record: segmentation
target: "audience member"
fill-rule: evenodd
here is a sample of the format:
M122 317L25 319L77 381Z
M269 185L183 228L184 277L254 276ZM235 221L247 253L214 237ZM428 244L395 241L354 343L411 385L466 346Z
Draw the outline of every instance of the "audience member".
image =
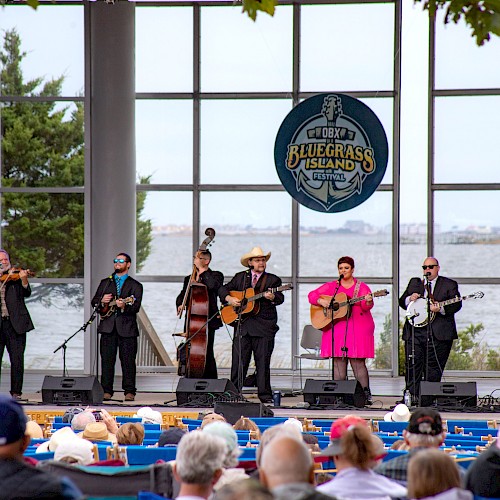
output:
M259 470L260 479L263 484L270 489L276 500L327 500L333 497L316 490L314 486L314 466L311 452L303 442L289 436L276 436L266 447L262 454L261 463Z
M168 429L160 434L157 445L160 447L171 446L175 446L179 443L182 438L187 432L182 429L177 427L173 427Z
M82 409L84 408L77 407L73 407L67 409L62 417L62 422L65 423L71 423L74 416L86 410Z
M71 429L75 432L79 432L84 430L87 424L96 422L95 416L92 411L88 410L84 410L73 415L70 421L71 425Z
M10 397L0 395L0 479L1 489L0 496L2 500L46 498L66 500L79 499L83 498L82 494L71 481L66 478L58 478L23 462L23 455L30 442L30 436L26 434L26 417L21 406Z
M236 430L241 430L250 431L250 439L260 440L261 436L260 430L258 426L254 421L247 417L242 417L236 421L233 427Z
M283 424L279 424L272 427L267 428L262 434L259 446L256 451L256 460L257 468L259 468L261 460L262 454L265 449L270 442L278 436L288 436L297 439L298 441L302 441L302 433L298 431L295 426L289 426L285 427Z
M398 439L391 444L390 449L393 450L407 451L410 449L408 445L404 439Z
M74 433L70 427L62 427L53 433L50 437L50 439L40 444L36 450L36 453L55 452L58 446L62 443L67 441L76 439L77 435Z
M465 487L477 496L493 498L500 498L500 430L499 428L496 441L478 456L476 460L470 465L465 476Z
M312 453L319 453L321 450L319 446L319 442L318 437L310 433L303 433L302 436L304 442L308 447Z
M227 455L227 446L225 441L218 436L214 436L209 433L198 431L192 431L184 436L179 443L173 470L174 476L181 484L177 500L208 499L212 494L214 485L219 479L222 473L223 463Z
M260 482L253 479L245 479L237 481L225 485L216 492L212 500L273 500L274 498L273 494L263 485Z
M140 417L142 420L142 424L156 424L161 425L163 422L163 418L161 412L154 410L149 407L141 407L133 417Z
M356 416L347 416L335 421L331 426L330 445L322 452L323 456L333 457L337 471L336 476L330 481L318 486L318 490L326 494L342 498L356 499L361 498L398 498L405 497L407 492L406 488L395 482L373 472L372 468L375 464L380 453L379 444L375 441L366 421Z
M76 435L93 442L96 441L103 441L116 442L116 435L109 432L107 427L104 422L88 423L83 432Z
M203 427L202 432L222 438L226 444L226 455L224 459L222 475L214 486L214 490L216 491L226 484L243 479L249 478L244 469L240 468L237 468L238 462L238 458L241 453L238 444L238 440L236 432L228 422L213 422Z
M384 416L384 421L391 422L408 422L411 416L409 408L404 404L401 403L395 406L392 412L386 413Z
M224 416L220 414L214 413L216 412L209 412L203 416L202 421L200 428L203 429L203 427L215 421L219 421L226 422L226 420Z
M43 431L39 424L33 420L29 420L26 425L26 434L28 434L29 435L31 439L43 439Z
M122 445L142 445L144 440L145 433L144 426L136 421L132 423L126 423L121 425L118 429L116 433L116 440L117 444Z
M403 437L406 443L409 447L409 452L382 463L375 468L375 472L397 481L406 485L408 477L407 469L409 461L420 451L427 448L439 448L444 441L446 434L443 428L440 414L436 410L429 408L417 408L412 414L407 427L403 432Z
M420 452L409 462L408 469L408 498L413 499L456 500L472 500L473 496L471 492L460 488L461 484L458 467L452 457L436 449L427 449ZM499 475L495 480L499 483Z
M89 441L85 439L75 439L66 441L60 444L55 451L54 456L54 460L70 464L81 465L88 465L95 461L94 452L94 445Z

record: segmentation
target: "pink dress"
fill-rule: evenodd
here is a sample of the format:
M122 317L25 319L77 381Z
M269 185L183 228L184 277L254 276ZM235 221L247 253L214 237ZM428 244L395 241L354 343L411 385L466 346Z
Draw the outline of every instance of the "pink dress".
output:
M370 311L374 304L372 302L368 304L363 300L352 305L349 317L344 317L334 321L334 357L343 357L342 347L347 347L347 358L374 358L374 335L375 325ZM334 281L325 284L314 290L309 293L308 297L310 304L318 305L317 301L321 295L333 296L338 282ZM321 348L321 357L331 357L332 347L332 325L331 323L323 329L323 334ZM350 288L339 287L338 293L343 292L351 299L353 295L357 281L355 278L354 283ZM371 293L371 291L365 283L361 282L357 297Z

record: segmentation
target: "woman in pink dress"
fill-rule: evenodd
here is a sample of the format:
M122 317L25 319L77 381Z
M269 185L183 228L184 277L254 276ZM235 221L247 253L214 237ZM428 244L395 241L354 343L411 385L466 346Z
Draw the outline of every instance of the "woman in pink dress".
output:
M330 306L331 301L320 296L333 296L337 289L337 294L345 293L348 299L368 295L366 299L349 306L349 313L340 318L334 319L333 324L334 332L333 353L334 363L334 380L345 380L347 376L347 364L349 360L355 377L359 382L365 393L367 404L373 404L369 383L369 377L366 365L366 358L374 358L374 331L375 327L371 312L373 301L369 287L364 283L359 281L353 276L354 268L354 261L351 257L345 256L339 259L338 264L339 280L329 282L310 292L308 296L310 304L326 308ZM332 356L332 323L323 328L321 350L321 356L327 358Z

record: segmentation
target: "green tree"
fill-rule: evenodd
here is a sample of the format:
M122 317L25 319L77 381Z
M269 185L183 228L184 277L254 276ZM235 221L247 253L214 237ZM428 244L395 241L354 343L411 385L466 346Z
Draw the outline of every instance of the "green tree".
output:
M43 99L20 102L6 100L1 103L2 182L4 187L25 187L46 188L76 186L84 186L84 115L83 104L78 102L73 106L57 106L55 102ZM48 277L83 277L84 255L84 194L74 193L20 193L12 192L1 195L2 235L2 244L12 255L15 262L37 271L37 275ZM24 81L21 64L26 53L21 51L20 38L15 29L6 31L0 57L2 68L0 76L0 95L5 96L53 97L61 95L64 76L44 82L42 78ZM137 269L140 269L150 252L151 244L151 220L141 220L147 192L140 192L137 197ZM140 183L149 183L149 177L143 177Z

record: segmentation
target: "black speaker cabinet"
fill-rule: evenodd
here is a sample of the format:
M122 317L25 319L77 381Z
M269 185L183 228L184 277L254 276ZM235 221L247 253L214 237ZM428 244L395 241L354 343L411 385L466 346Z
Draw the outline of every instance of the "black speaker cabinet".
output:
M95 405L102 404L104 392L99 382L95 376L73 377L67 377L45 376L42 387L42 400L44 404L66 404L89 405Z
M256 417L274 417L274 412L262 403L240 402L217 402L214 408L214 412L223 415L230 424L234 425L242 416L251 418Z
M312 405L333 405L341 403L346 405L353 406L360 408L365 406L366 400L364 392L361 386L357 380L330 381L307 379L303 391L304 401Z
M422 381L420 387L420 396L421 394L420 406L448 406L455 407L460 406L477 407L477 387L476 382L434 382Z
M207 404L214 401L218 398L222 397L229 399L238 394L238 391L232 382L228 379L206 379L180 378L176 390L176 394L177 406L182 406L191 403L203 402Z

